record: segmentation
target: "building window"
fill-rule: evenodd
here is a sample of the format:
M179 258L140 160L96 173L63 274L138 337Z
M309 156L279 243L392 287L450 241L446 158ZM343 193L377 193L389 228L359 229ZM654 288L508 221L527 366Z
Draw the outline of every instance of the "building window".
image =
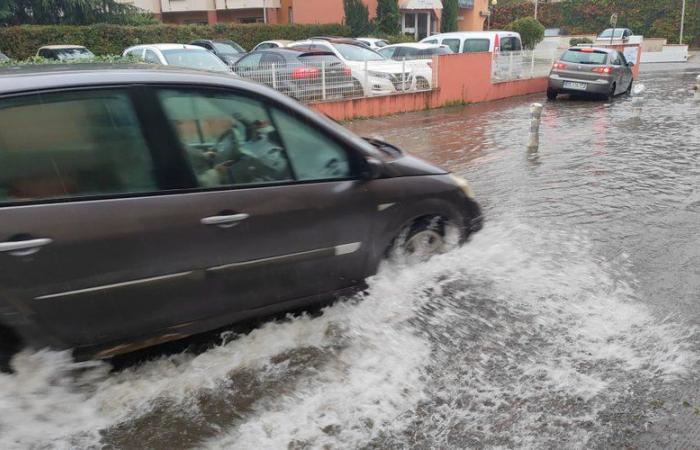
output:
M415 28L416 16L416 14L412 13L408 13L404 15L404 22L405 28L409 29L410 28Z
M293 9L294 8L290 7L288 9L288 22L289 24L293 24L294 23L293 14Z

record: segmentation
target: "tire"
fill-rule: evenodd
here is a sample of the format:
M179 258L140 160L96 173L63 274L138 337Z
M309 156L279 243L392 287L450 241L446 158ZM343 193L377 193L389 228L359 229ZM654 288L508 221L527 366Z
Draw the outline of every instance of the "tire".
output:
M626 95L630 95L632 91L633 83L634 80L630 80L628 87L625 92Z
M548 88L547 91L547 96L548 100L552 101L556 100L556 99L558 95L558 91L554 89L550 88Z
M425 91L430 90L430 84L427 79L426 79L422 77L418 77L416 81L416 87L418 91Z
M616 90L616 83L613 83L608 93L605 98L610 101L614 99Z
M353 98L357 98L364 97L365 95L364 89L362 85L357 79L353 79L353 88L351 97Z
M0 373L13 373L13 370L10 364L13 356L22 349L21 340L10 330L0 326Z
M411 265L426 261L435 256L444 252L448 249L448 245L446 237L446 227L443 219L439 217L427 217L417 221L399 234L394 243L389 254L391 261Z

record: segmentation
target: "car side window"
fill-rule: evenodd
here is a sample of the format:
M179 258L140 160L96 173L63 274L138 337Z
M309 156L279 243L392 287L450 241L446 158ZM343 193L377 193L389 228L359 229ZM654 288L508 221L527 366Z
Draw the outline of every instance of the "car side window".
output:
M286 111L276 108L271 110L273 118L279 129L279 134L286 147L293 168L298 180L317 180L348 179L354 176L348 152L341 145L312 126Z
M611 64L617 66L621 65L621 63L620 56L618 52L613 52L611 55Z
M144 60L146 63L155 64L161 64L160 60L157 55L153 50L147 49L145 52L144 56Z
M142 134L141 127L128 94L122 90L97 90L90 91L42 94L0 100L0 174L0 203L146 192L157 190L158 186L150 150Z
M253 53L243 58L236 63L235 66L236 69L252 70L257 68L260 63L262 57L262 53Z
M453 52L454 53L459 53L460 49L460 45L461 43L460 39L444 39L442 43L444 45L448 46Z
M255 50L262 50L272 48L272 44L270 43L262 43L257 46Z
M620 65L627 66L628 64L628 63L624 54L625 53L622 53L618 52L619 59L620 61Z
M274 63L276 67L280 67L286 64L284 60L281 56L273 53L264 53L259 63L266 68L270 68Z
M513 51L518 51L522 49L520 42L516 37L505 37L501 39L501 43L500 50L504 52Z
M379 50L379 53L386 58L389 59L393 58L397 50L397 47L392 47L390 48L386 48Z
M430 44L436 44L438 43L437 39L432 39L428 40L422 41L423 43Z
M163 89L157 92L166 114L176 132L185 151L192 169L201 187L239 186L293 181L289 162L278 133L272 123L265 105L259 101L227 91L207 90Z

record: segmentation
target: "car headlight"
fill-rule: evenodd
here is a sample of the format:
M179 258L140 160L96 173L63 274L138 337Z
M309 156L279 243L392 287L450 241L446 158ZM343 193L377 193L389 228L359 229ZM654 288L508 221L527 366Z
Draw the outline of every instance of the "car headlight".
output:
M374 71L368 71L368 75L374 77L385 79L391 79L391 75L387 73L380 72Z
M474 192L471 187L467 180L461 177L457 176L453 174L449 174L451 178L455 183L463 192L468 198L473 199L475 198Z

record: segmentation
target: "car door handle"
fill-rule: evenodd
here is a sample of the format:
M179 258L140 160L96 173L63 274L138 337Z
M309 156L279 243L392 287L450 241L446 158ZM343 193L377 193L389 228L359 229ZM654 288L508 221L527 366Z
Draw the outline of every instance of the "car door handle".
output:
M0 242L0 252L7 253L14 256L27 256L38 252L43 247L52 243L52 239L46 238L39 238L35 239L31 239L18 241Z
M218 226L222 228L227 228L235 226L236 224L249 218L251 216L245 213L238 213L240 214L224 215L207 217L200 220L203 225L214 225Z

